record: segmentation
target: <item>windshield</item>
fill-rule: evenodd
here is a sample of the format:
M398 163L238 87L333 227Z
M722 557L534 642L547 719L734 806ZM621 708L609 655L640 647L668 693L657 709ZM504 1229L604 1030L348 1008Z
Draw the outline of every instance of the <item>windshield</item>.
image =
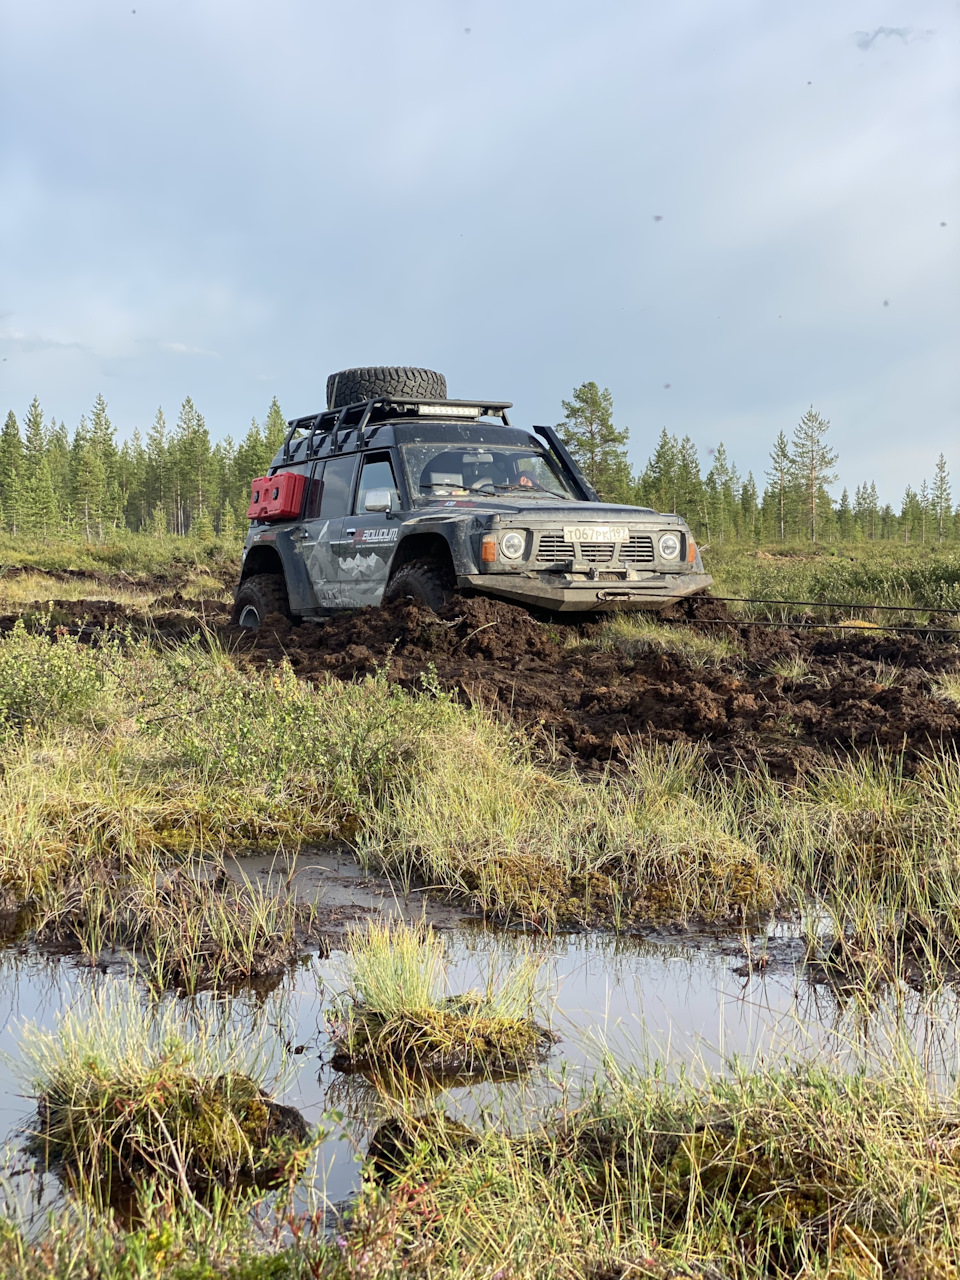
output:
M487 446L469 447L446 444L413 444L402 447L414 498L447 497L474 494L511 494L527 497L547 496L569 500L579 499L552 456L536 447Z

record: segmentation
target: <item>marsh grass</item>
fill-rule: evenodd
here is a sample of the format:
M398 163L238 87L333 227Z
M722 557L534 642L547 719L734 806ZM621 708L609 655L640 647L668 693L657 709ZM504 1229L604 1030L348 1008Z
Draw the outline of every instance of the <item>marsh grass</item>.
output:
M580 1102L567 1101L529 1133L518 1135L492 1125L470 1132L443 1122L408 1121L405 1141L392 1141L394 1204L409 1198L395 1237L402 1240L406 1230L430 1242L437 1275L467 1257L476 1275L499 1264L511 1276L573 1277L587 1275L734 1275L745 1278L819 1276L956 1278L960 1219L960 1112L956 1096L935 1097L916 1062L899 1053L883 1073L873 1077L818 1065L750 1070L732 1063L729 1074L669 1081L661 1070L639 1076L608 1063L605 1083Z
M742 657L742 650L735 640L717 633L717 629L699 632L688 624L674 625L658 621L643 614L622 613L613 615L602 623L598 633L591 642L602 650L619 652L631 658L650 653L675 655L695 667L715 666L719 664L729 664Z
M949 674L941 676L935 683L934 689L943 698L960 705L960 674Z
M20 629L0 640L0 730L5 758L0 780L0 880L7 902L29 902L46 921L76 921L90 951L115 929L119 903L134 921L150 911L167 920L176 911L154 887L158 863L187 865L249 848L282 850L291 857L302 845L335 838L351 841L364 863L401 881L448 892L493 917L548 929L564 924L625 926L638 921L742 921L819 899L858 948L886 936L904 954L959 956L960 808L957 756L941 752L907 777L894 757L854 757L818 768L800 785L784 786L758 770L726 775L709 766L696 747L623 747L630 764L618 774L589 779L548 767L508 724L430 685L410 694L379 675L358 683L300 681L287 664L260 673L243 669L207 635L170 649L136 642L90 649L63 635L52 640ZM200 953L235 950L245 963L275 934L291 937L293 916L249 892L245 909L228 894L201 911L203 891L188 881L180 880L192 942ZM168 967L188 986L200 979L171 956ZM229 904L236 929L216 919Z
M817 600L925 608L954 620L940 624L957 626L960 621L960 554L955 547L921 546L874 542L854 545L769 544L756 550L742 546L714 547L709 555L707 569L714 577L713 595L756 597L778 600ZM732 606L745 616L778 617L796 615L797 609L780 610L775 606ZM918 618L866 610L863 615L866 620L914 624ZM817 618L831 619L828 611L817 609ZM850 617L850 613L837 612L833 620Z
M534 1012L542 998L538 992L539 960L532 951L522 954L507 967L490 968L483 990L450 995L443 938L422 926L395 925L368 920L366 928L355 931L343 963L347 981L329 1025L336 1049L332 1064L341 1069L390 1074L398 1070L447 1078L502 1076L527 1069L548 1051L555 1038L535 1020Z
M170 1003L150 1016L132 992L94 995L61 1016L55 1030L24 1027L19 1067L38 1100L36 1123L29 1135L30 1149L48 1165L61 1169L73 1187L92 1203L104 1205L123 1187L162 1183L190 1196L215 1184L284 1180L301 1170L310 1146L308 1129L298 1112L275 1103L263 1086L278 1083L267 1044L187 1015Z
M171 867L157 859L142 861L125 871L114 862L89 865L59 890L54 900L38 913L35 928L38 941L76 942L94 960L105 950L124 950L142 955L145 974L155 986L193 993L208 986L236 986L281 975L309 944L318 942L315 907L298 901L287 886L277 891L243 878L239 883L228 875L221 860L212 859L195 866Z

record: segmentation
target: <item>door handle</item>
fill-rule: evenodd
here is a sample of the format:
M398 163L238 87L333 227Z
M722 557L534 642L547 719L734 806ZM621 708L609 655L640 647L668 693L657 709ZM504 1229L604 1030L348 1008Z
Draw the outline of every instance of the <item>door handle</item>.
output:
M345 529L346 536L351 536L355 535L357 531L356 528L349 528Z

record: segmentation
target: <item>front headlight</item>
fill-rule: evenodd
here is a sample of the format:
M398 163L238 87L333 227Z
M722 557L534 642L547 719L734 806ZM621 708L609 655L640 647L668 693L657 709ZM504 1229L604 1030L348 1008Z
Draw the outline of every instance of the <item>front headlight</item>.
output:
M676 559L680 556L681 545L679 537L671 533L668 533L661 536L659 540L659 550L661 558L668 560Z
M504 558L514 560L523 557L526 541L523 535L515 531L509 531L503 535L500 541L500 550Z

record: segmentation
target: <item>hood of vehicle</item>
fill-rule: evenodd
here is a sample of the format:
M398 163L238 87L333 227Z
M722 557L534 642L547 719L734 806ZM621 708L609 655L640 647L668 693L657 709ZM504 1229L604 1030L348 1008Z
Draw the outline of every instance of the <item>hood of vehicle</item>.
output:
M509 498L477 497L463 497L435 500L418 509L418 514L429 516L463 513L498 515L509 523L521 523L529 527L545 524L569 523L641 523L653 525L659 528L675 526L686 527L684 522L678 515L657 513L653 509L615 504L542 499L522 500L511 494Z

